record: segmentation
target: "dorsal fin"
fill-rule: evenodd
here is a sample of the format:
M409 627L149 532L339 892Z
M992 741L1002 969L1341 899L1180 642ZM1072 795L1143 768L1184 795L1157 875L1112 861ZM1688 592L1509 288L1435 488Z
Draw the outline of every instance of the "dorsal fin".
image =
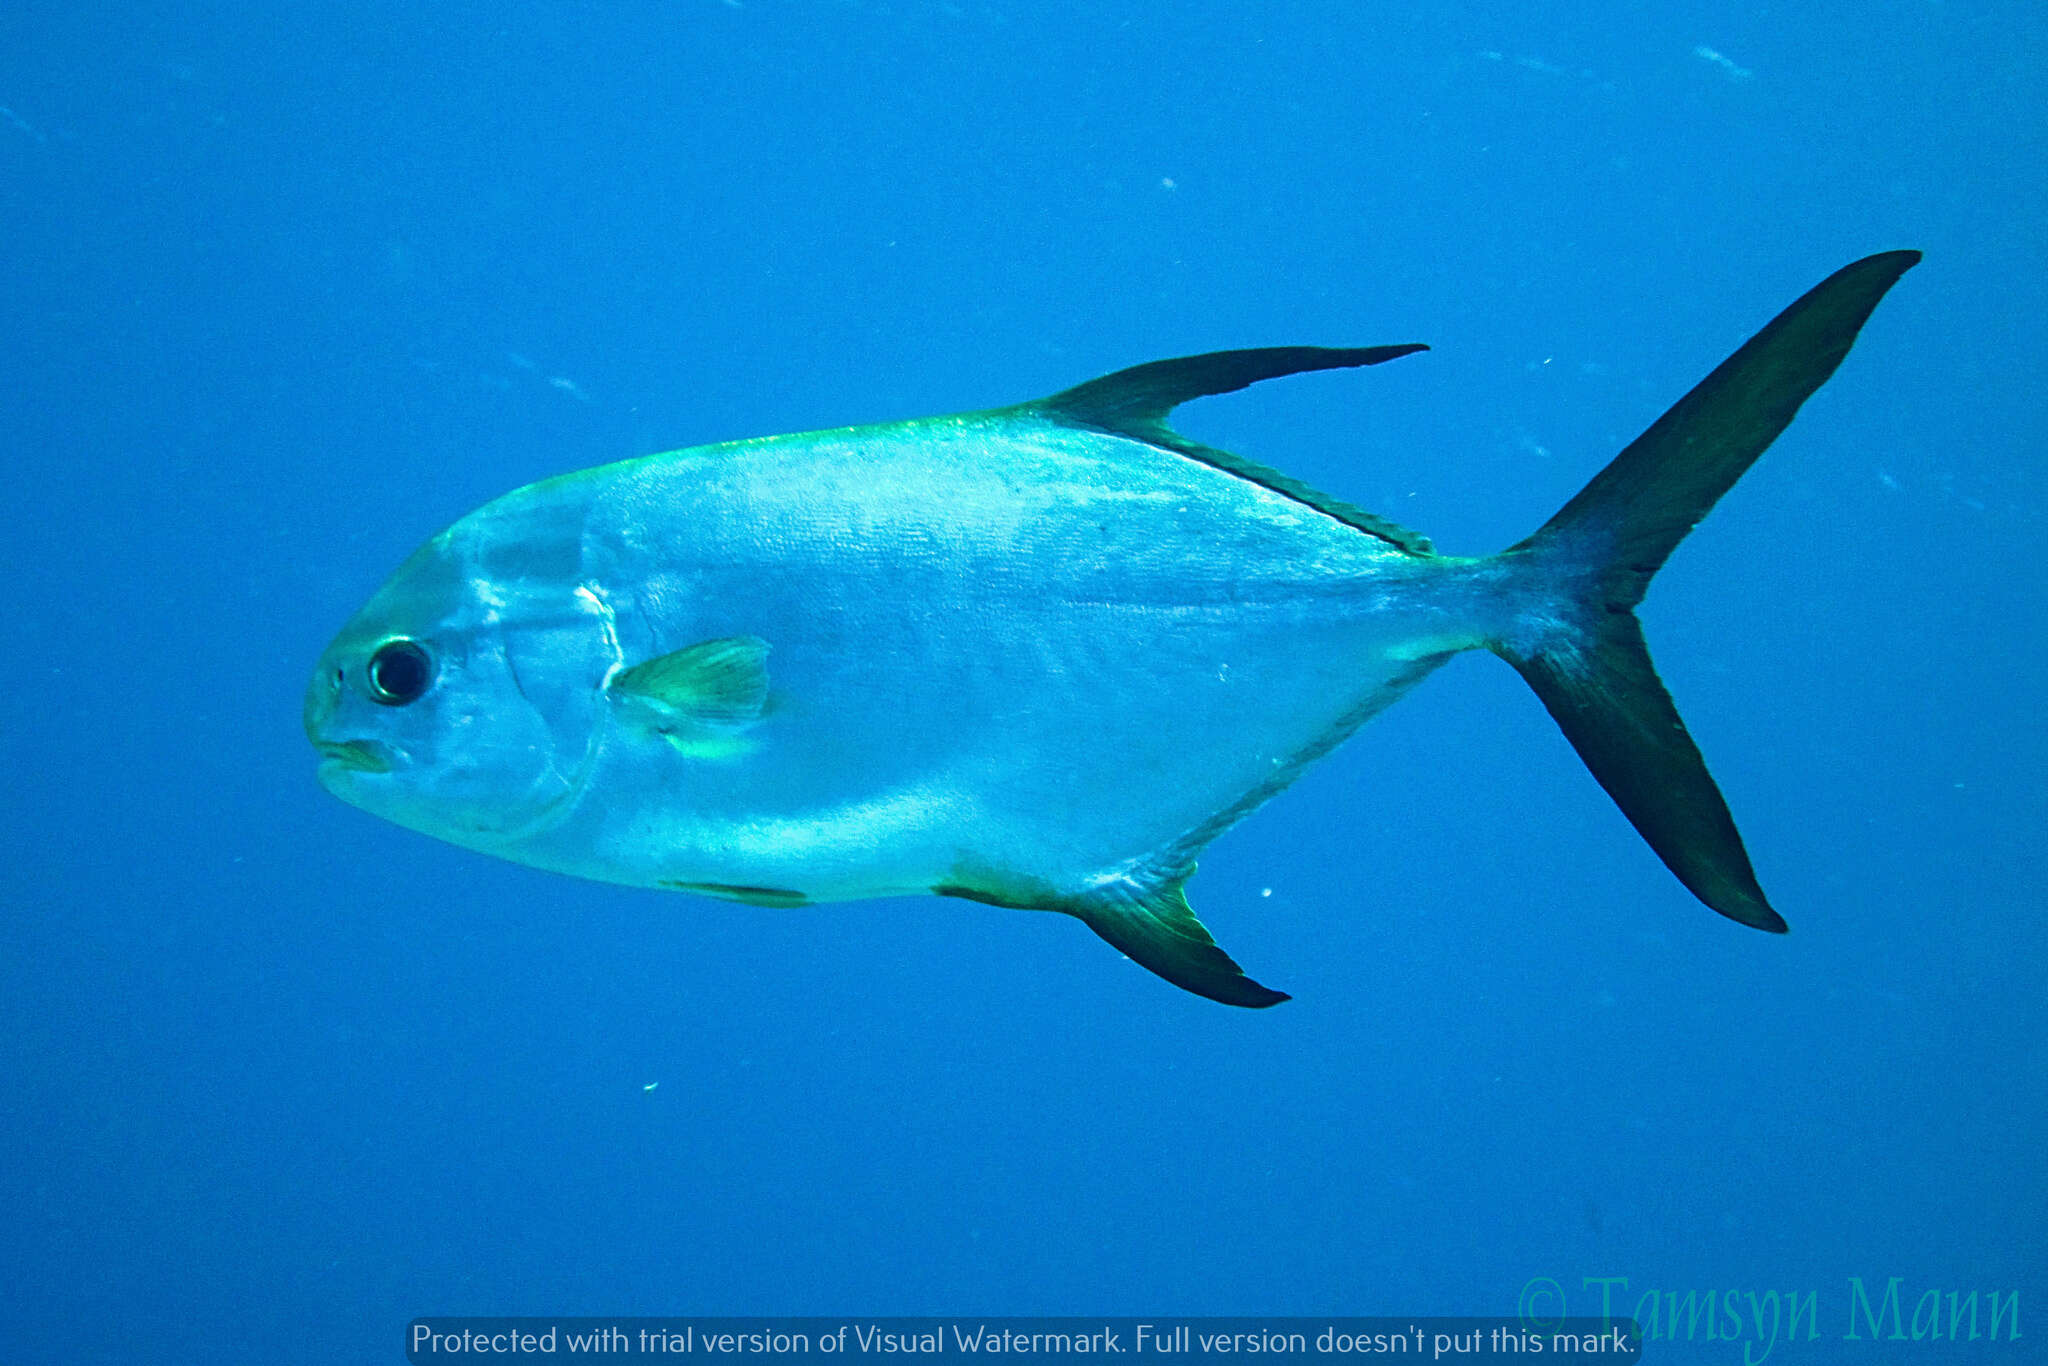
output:
M1061 422L1126 436L1182 455L1264 487L1419 556L1433 553L1427 538L1258 463L1187 438L1170 427L1166 421L1173 408L1192 399L1237 391L1262 380L1311 371L1374 365L1427 349L1422 343L1361 348L1279 347L1214 352L1142 364L1098 378L1024 406Z
M1152 441L1151 428L1163 427L1170 410L1195 398L1234 392L1261 381L1297 373L1375 365L1429 348L1422 343L1364 348L1278 347L1213 352L1147 363L1118 371L1059 392L1036 405L1083 424Z

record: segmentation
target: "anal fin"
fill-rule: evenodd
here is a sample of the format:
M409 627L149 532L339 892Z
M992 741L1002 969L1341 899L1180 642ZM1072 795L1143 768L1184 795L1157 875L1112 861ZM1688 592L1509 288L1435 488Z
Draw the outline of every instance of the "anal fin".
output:
M1076 896L1031 878L1007 876L984 867L957 869L957 880L931 887L934 894L1019 909L1058 911L1076 917L1131 960L1182 989L1220 1003L1251 1008L1269 1007L1292 998L1254 980L1218 945L1187 904L1183 887L1193 868L1190 864L1174 875L1140 873L1112 878Z
M1147 887L1128 881L1113 883L1064 907L1133 961L1187 991L1224 1004L1252 1008L1265 1008L1290 999L1288 994L1265 987L1247 974L1216 942L1188 905L1180 879Z

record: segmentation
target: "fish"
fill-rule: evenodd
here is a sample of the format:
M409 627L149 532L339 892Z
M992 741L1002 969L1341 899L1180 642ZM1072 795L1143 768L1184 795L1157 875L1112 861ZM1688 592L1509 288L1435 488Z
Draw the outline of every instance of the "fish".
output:
M1422 535L1168 425L1178 405L1284 375L1380 365L1428 349L1422 344L1229 350L1143 364L1011 407L689 447L547 478L496 498L421 545L343 627L315 664L302 715L326 790L369 813L470 850L574 877L783 908L910 894L1066 914L1166 981L1218 1003L1264 1008L1289 998L1248 975L1193 913L1183 889L1203 848L1460 652L1487 650L1518 670L1622 814L1697 900L1740 925L1782 933L1724 799L1652 663L1636 610L1662 563L1842 363L1878 303L1921 254L1892 250L1848 264L1785 309L1659 418L1532 535L1491 556L1444 555Z

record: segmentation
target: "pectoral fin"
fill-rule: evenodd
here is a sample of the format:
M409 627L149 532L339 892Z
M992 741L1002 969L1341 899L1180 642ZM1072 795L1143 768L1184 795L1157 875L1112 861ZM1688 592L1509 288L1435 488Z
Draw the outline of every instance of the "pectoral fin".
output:
M767 643L757 638L746 636L706 640L614 673L605 690L631 712L635 720L691 758L732 758L751 747L737 732L761 717L768 699Z

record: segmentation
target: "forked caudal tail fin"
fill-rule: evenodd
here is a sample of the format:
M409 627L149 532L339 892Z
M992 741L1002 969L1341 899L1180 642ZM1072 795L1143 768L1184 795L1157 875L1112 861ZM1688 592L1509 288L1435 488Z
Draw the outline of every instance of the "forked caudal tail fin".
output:
M1670 553L1790 422L1802 403L1833 374L1881 298L1921 254L1897 250L1865 258L1839 270L1785 310L1638 437L1538 532L1499 556L1544 595L1545 610L1524 614L1513 636L1489 643L1528 681L1595 777L1681 882L1709 907L1744 924L1779 933L1788 928L1762 893L1728 808L1649 658L1635 608Z

